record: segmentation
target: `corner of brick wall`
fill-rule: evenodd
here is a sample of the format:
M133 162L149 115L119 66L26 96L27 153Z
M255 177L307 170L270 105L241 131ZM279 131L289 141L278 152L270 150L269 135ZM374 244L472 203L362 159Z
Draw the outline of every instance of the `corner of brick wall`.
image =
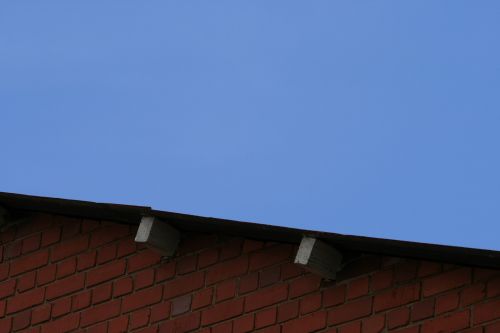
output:
M161 332L240 333L249 332L272 333L326 332L333 333L371 333L384 332L415 333L450 332L487 333L500 332L500 271L386 257L362 256L347 266L339 275L339 281L327 283L291 263L296 247L290 244L268 243L247 239L199 234L184 234L178 256L171 260L162 260L158 253L133 243L136 227L103 221L83 220L57 216L39 215L30 222L4 232L0 236L0 333L11 332Z

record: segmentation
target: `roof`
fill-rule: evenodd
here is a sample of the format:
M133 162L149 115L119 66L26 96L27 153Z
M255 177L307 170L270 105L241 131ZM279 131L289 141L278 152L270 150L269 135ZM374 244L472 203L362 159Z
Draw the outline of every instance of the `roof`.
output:
M167 222L181 231L187 232L218 233L262 240L292 243L299 243L304 235L312 236L327 242L341 251L403 257L490 268L500 268L500 251L431 244L396 240L357 236L268 225L184 214L155 210L150 207L125 205L53 198L0 192L0 204L10 212L22 214L28 212L39 212L83 218L108 220L128 224L139 224L142 216L154 216Z

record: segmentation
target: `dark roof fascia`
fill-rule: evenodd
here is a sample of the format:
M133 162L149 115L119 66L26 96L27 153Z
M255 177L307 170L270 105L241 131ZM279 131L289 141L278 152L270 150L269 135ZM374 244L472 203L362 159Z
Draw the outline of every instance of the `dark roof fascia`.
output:
M39 212L83 218L107 220L130 224L138 224L143 216L154 216L166 221L173 226L184 232L216 233L278 242L299 243L303 235L314 236L331 244L342 251L383 255L437 261L472 266L495 268L500 268L500 251L413 242L349 235L276 226L176 213L154 210L149 207L113 204L33 196L10 193L0 192L0 205L10 210L21 212Z

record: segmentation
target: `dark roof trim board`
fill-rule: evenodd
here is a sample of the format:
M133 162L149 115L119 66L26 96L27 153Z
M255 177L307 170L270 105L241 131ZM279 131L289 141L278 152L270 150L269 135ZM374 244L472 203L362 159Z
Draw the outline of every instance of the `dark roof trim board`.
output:
M177 229L184 232L219 233L256 239L299 244L304 235L314 237L332 245L340 251L383 255L427 260L490 268L500 268L500 251L478 249L413 242L356 236L275 226L175 213L155 210L149 207L101 203L34 196L0 192L0 205L13 213L39 212L83 218L107 220L130 224L139 224L143 216L154 216L167 222Z

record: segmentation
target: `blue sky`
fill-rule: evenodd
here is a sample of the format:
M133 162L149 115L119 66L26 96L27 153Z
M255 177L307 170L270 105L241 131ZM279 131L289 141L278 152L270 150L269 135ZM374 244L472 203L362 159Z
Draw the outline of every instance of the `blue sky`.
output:
M0 6L0 139L1 144L0 191L151 206L158 209L352 234L495 249L499 250L500 212L500 3L496 1L274 1L4 1Z

